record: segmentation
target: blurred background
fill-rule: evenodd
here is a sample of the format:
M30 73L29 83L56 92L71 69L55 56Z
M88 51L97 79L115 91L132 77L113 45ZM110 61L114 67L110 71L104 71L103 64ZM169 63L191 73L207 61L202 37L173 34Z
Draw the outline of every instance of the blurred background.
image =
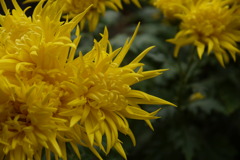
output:
M238 55L236 63L232 61L223 68L219 64L213 54L209 56L204 56L200 61L191 46L183 47L180 51L179 58L173 58L173 53L174 45L165 41L174 37L178 30L178 22L167 22L162 15L160 11L152 6L151 6L147 0L141 2L143 8L138 8L133 5L124 5L124 9L117 12L109 10L101 19L97 29L93 34L84 29L81 33L82 37L78 50L87 53L91 48L93 44L93 39L100 39L99 33L102 33L105 26L108 27L111 43L114 49L121 47L127 38L133 34L138 22L141 22L140 30L124 62L126 64L149 46L156 46L142 61L145 65L145 70L162 69L169 69L164 74L152 79L144 81L134 86L134 88L162 98L178 105L178 107L166 106L142 106L145 110L154 111L160 107L163 109L156 115L162 118L152 121L155 130L153 132L144 122L135 120L129 120L132 130L136 137L137 145L133 148L130 138L120 134L121 139L129 160L240 160L240 58ZM87 149L81 147L82 160L97 160L97 158ZM116 152L113 149L108 156L102 155L104 160L122 160L123 158ZM69 146L68 155L69 160L77 160L78 158ZM13 8L10 0L5 0L9 8ZM32 9L29 9L26 14L31 15ZM29 5L21 5L24 8ZM31 6L34 8L35 4Z

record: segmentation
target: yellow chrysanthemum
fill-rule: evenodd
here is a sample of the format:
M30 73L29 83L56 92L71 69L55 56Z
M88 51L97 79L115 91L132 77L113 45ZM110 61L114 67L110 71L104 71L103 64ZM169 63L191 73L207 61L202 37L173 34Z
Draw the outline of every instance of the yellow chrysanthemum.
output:
M81 26L82 29L87 21L88 25L90 31L94 31L99 21L100 17L101 16L105 14L107 8L112 9L116 11L118 11L118 9L122 9L122 0L66 0L61 2L62 4L60 5L64 6L64 13L68 15L64 17L72 18L80 13L81 13L87 9L90 5L92 5L91 8L86 15L84 19L80 22ZM139 7L140 7L140 4L138 0L131 0L133 3ZM34 2L39 1L41 0L27 0L24 2ZM123 2L128 3L130 3L130 0L123 0ZM55 0L51 0L53 1Z
M67 120L62 118L57 114L62 102L60 98L66 93L61 88L61 82L66 79L68 75L63 71L69 53L75 52L76 45L80 38L78 34L74 44L71 40L70 34L73 29L79 22L85 13L77 16L69 22L60 22L61 12L61 7L56 3L48 3L42 8L43 1L40 2L34 11L32 17L27 17L15 0L13 2L15 9L10 13L3 0L1 0L1 4L6 15L1 15L0 20L1 27L0 28L0 82L1 80L0 90L0 160L7 160L20 159L18 160L32 159L41 160L42 149L45 148L46 157L49 160L51 152L55 154L55 157L62 157L66 160L66 149L65 144L68 140L64 138L66 133L71 133ZM71 145L75 148L77 146Z
M190 5L188 4L192 1L188 0L153 0L152 2L153 6L154 6L159 9L160 9L160 10L166 18L171 19L175 19L176 17L177 19L176 14L182 13L184 9L182 6Z
M88 142L93 146L97 146L107 154L113 146L126 160L125 153L118 138L118 132L129 135L135 145L134 135L128 125L127 118L142 120L146 121L148 125L152 128L151 124L149 120L157 118L155 115L159 110L152 113L148 113L140 108L139 104L161 104L174 105L166 101L143 92L137 90L133 90L130 86L143 80L155 77L159 75L166 70L143 71L143 65L140 61L149 51L152 47L148 48L144 51L136 58L132 62L125 66L120 66L122 61L127 53L138 30L136 30L132 39L126 42L122 49L112 50L108 40L108 33L106 29L100 42L95 41L94 48L88 53L70 61L68 64L74 75L70 81L64 83L70 90L70 94L65 97L66 101L66 108L61 108L59 115L69 117L70 121L70 126L81 132L80 128L85 128L85 132L87 133ZM102 137L106 135L107 143L106 147L104 147ZM94 151L99 158L101 157Z
M59 96L60 92L57 88L52 85L49 85L43 82L41 83L29 84L29 82L26 83L20 80L19 79L19 83L11 84L5 77L1 75L0 78L1 81L0 90L1 101L0 108L0 159L14 160L16 159L20 160L31 159L41 160L42 150L44 146L46 150L46 153L50 153L50 151L56 154L57 157L62 157L62 153L67 151L62 150L59 146L60 143L66 143L58 138L59 134L59 131L68 129L64 124L66 120L54 116L57 112L60 101Z
M180 26L180 30L174 38L168 41L176 44L174 56L177 56L180 48L185 45L192 44L196 46L199 57L201 59L206 47L209 55L213 51L217 59L222 66L229 61L228 52L235 61L236 59L236 53L240 53L237 48L237 44L240 40L239 21L239 14L236 14L236 10L240 7L235 5L232 6L226 5L226 1L212 0L200 0L195 3L193 3L189 8L185 8L184 13L178 15L182 21Z
M145 50L129 64L125 66L120 66L132 43L136 35L137 29L135 32L133 38L126 42L122 49L112 50L111 46L108 40L108 33L105 29L101 42L96 41L92 50L84 55L80 54L78 58L74 59L76 48L80 39L79 32L77 25L87 11L74 17L71 21L60 22L62 11L60 4L61 0L54 2L48 2L43 6L43 1L40 2L35 9L32 17L27 17L15 0L13 2L15 9L10 12L7 8L3 0L0 0L6 15L1 16L0 21L1 26L0 29L0 82L0 160L5 160L20 159L18 160L33 159L40 160L42 155L42 151L45 150L46 159L50 160L52 152L56 158L67 159L66 147L66 143L70 143L76 154L80 157L78 146L79 145L89 148L99 159L102 159L96 149L97 147L107 154L113 147L126 159L125 153L118 136L118 132L129 135L135 145L134 136L128 124L127 118L143 120L152 128L150 120L157 118L155 115L159 110L149 113L140 108L139 104L161 104L174 105L169 102L140 91L131 89L131 85L146 79L152 78L159 75L166 70L143 71L143 64L139 62L148 52L152 47ZM70 33L76 26L76 38L72 42ZM103 140L105 136L107 141Z
M1 1L2 5L6 15L5 16L1 16L0 21L1 26L0 29L1 44L0 49L1 52L0 57L0 70L3 70L3 74L10 74L16 72L24 78L31 78L35 74L41 74L42 76L48 74L48 76L42 78L49 78L50 70L53 77L58 71L61 75L65 64L68 56L69 47L76 48L76 45L72 41L70 36L73 29L79 22L83 16L86 12L77 16L69 22L60 22L61 12L60 6L56 3L47 3L47 7L42 8L43 1L41 1L34 11L32 17L27 17L18 5L15 0L12 1L16 9L12 11L12 15L7 9L3 0Z

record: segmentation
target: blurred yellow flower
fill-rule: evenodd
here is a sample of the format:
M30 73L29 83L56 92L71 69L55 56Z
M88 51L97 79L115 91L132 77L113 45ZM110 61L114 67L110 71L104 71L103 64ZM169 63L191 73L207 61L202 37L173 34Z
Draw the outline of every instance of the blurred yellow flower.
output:
M183 5L184 6L187 5L192 1L190 0L153 0L152 2L153 6L154 6L160 10L163 14L166 17L164 18L173 19L177 19L176 14L182 13L184 9Z
M206 97L200 92L196 92L192 94L189 98L189 99L191 102L203 99Z
M197 47L197 51L199 58L201 58L206 48L209 55L212 51L221 65L224 66L224 64L229 62L228 52L235 62L236 58L236 53L240 52L238 48L236 43L240 41L240 33L239 29L240 25L239 20L239 14L236 14L236 12L239 7L238 5L234 5L230 6L226 4L226 1L212 0L200 0L187 7L182 6L184 9L184 13L176 15L181 19L180 30L173 39L167 40L176 45L174 56L178 56L179 49L183 46L190 44L192 44Z
M96 28L99 21L100 17L101 16L105 14L107 8L117 11L120 9L122 9L122 0L65 0L60 2L62 6L64 6L63 12L67 15L63 16L66 18L72 18L80 13L81 13L86 10L89 6L91 6L90 10L89 10L84 19L80 22L81 28L85 27L86 21L90 31L94 31ZM123 2L128 3L132 2L139 7L140 7L140 4L138 0L123 0ZM25 0L25 2L36 2L41 0ZM53 0L47 0L50 1L55 1Z

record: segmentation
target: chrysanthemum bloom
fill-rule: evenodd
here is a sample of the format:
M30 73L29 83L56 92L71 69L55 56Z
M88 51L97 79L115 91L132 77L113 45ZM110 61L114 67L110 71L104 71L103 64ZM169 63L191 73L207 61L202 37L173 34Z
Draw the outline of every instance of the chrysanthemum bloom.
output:
M232 6L226 5L226 1L212 0L200 0L196 3L193 3L189 8L185 8L184 13L177 16L181 19L180 31L176 34L175 38L169 40L169 42L176 44L176 47L174 52L174 56L177 56L180 48L185 45L192 44L197 47L197 51L199 58L201 58L206 48L209 55L212 51L214 53L217 59L222 66L229 61L228 52L235 62L236 58L236 53L240 53L237 48L237 44L240 40L240 36L239 25L240 27L239 18L239 14L235 14L239 6L235 5Z
M191 0L153 0L152 2L153 6L154 6L159 9L160 9L160 10L163 14L166 17L164 18L173 19L177 19L176 14L182 13L184 9L183 6L188 5L189 5L190 1Z
M6 15L0 17L0 25L1 23L0 32L1 39L0 54L0 70L3 70L3 74L15 73L16 72L24 78L31 78L33 74L40 73L43 75L51 70L53 75L57 72L61 73L65 63L68 56L69 47L77 47L73 43L71 39L71 33L74 28L79 22L83 17L86 12L75 17L69 22L60 22L61 12L61 7L56 3L47 3L46 7L42 8L43 2L42 0L35 9L32 17L27 17L18 5L15 0L12 1L16 9L12 11L12 14L8 11L3 1L1 1L4 10Z
M114 147L125 159L126 157L117 133L120 132L130 136L135 145L134 136L128 124L127 118L143 120L152 128L150 120L157 118L155 115L159 110L149 113L140 108L139 104L161 104L174 105L166 101L143 92L132 89L130 86L140 81L160 75L164 70L143 71L143 64L139 62L152 47L145 50L129 64L125 66L120 66L122 61L127 53L136 34L136 30L132 39L126 42L122 49L118 49L113 51L109 42L107 30L106 29L100 42L95 41L95 45L91 51L84 55L80 54L78 58L74 59L76 48L80 39L78 26L76 29L76 39L71 40L70 33L79 22L85 13L78 15L68 22L60 22L61 12L61 7L57 1L53 3L46 3L44 7L42 0L35 9L32 17L27 17L18 5L16 0L12 0L15 8L10 14L3 0L1 2L6 15L0 17L0 21L1 25L0 30L1 41L0 50L0 125L0 160L7 159L7 160L18 159L20 160L31 159L41 160L43 149L47 160L50 160L52 152L57 157L67 160L66 143L70 143L76 153L80 158L80 154L77 146L79 145L89 148L100 160L101 158L95 147L97 147L107 154Z
M131 89L131 85L150 78L160 75L164 70L143 71L143 65L140 61L149 51L152 47L148 48L126 66L120 66L131 45L133 40L136 35L137 29L132 38L126 42L122 49L112 50L108 40L108 33L106 29L100 42L95 41L95 44L92 50L83 56L83 55L73 60L70 60L68 64L71 71L67 71L74 75L70 81L65 83L65 87L70 89L70 94L62 98L67 100L65 108L63 106L58 113L64 117L69 117L71 126L77 131L82 132L80 128L84 128L87 134L88 142L93 146L97 146L108 155L111 148L113 147L126 159L125 153L122 147L121 142L118 138L118 132L125 134L130 136L134 145L135 145L135 141L134 136L128 124L127 118L141 120L145 120L150 127L152 128L151 124L149 120L158 118L155 116L159 109L152 113L143 110L138 104L157 104L174 105L166 101L138 90ZM106 146L103 145L103 137L106 137ZM78 143L77 137L71 137ZM95 150L95 154L101 159Z
M61 10L57 3L48 3L42 8L43 1L39 3L31 17L27 17L18 5L16 0L12 0L15 7L11 14L7 8L3 0L1 4L6 15L1 15L0 20L0 45L0 100L0 160L17 160L33 159L40 160L42 155L43 148L45 148L46 157L50 160L50 152L54 153L56 157L62 157L66 159L66 154L64 134L70 130L66 119L61 118L57 113L61 104L61 96L65 94L65 91L61 89L61 82L69 76L63 71L69 52L71 46L71 52L77 47L71 40L70 33L75 26L79 23L85 12L77 16L69 22L60 22ZM76 41L80 40L78 35Z
M58 107L60 103L59 99L59 95L61 92L58 88L52 85L43 82L31 84L22 80L17 83L13 84L5 77L2 75L0 75L1 84L0 87L0 94L1 98L0 107L0 160L12 160L19 159L17 160L33 159L40 160L42 155L43 147L46 149L46 155L50 156L50 152L56 153L57 157L62 157L65 149L59 145L66 142L59 139L60 135L59 133L61 130L65 130L69 129L65 126L66 120L56 117L55 114L57 113Z
M107 8L117 11L120 9L122 9L122 0L66 0L61 2L62 4L60 5L64 6L64 13L67 15L64 17L72 18L80 13L84 11L91 5L92 5L91 9L89 10L84 19L80 22L81 28L83 28L87 21L88 26L90 31L94 31L99 21L100 17L101 16L105 14ZM140 7L138 0L131 0L133 3ZM24 2L34 2L39 1L41 0L27 0ZM130 0L123 0L124 2L129 3L130 3ZM55 0L51 0L53 1Z

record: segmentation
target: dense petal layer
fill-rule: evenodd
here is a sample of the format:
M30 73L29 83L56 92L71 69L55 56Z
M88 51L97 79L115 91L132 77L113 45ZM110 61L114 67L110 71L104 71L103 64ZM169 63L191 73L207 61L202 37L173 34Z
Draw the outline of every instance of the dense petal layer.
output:
M237 44L240 40L240 33L239 29L240 25L239 20L240 17L239 10L240 7L238 3L231 4L227 1L211 0L199 0L194 3L188 6L182 6L185 10L177 15L181 19L180 30L173 39L167 40L176 45L174 56L177 56L180 48L186 45L191 44L197 47L197 52L200 59L205 51L206 49L209 55L212 51L214 53L217 59L222 66L229 61L229 53L233 60L236 60L236 54L240 54L240 50L237 48ZM194 0L191 1L194 2Z

